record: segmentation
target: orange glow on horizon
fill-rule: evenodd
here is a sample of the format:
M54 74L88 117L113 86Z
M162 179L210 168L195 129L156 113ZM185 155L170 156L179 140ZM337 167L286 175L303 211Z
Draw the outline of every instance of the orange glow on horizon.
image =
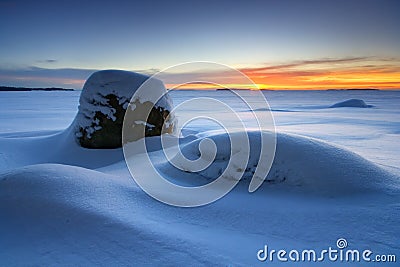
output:
M166 88L170 89L183 90L206 90L227 89L250 89L254 90L261 89L258 85L248 84L235 84L229 83L217 84L197 83L188 83L184 84L166 84Z
M348 58L338 59L315 60L296 62L290 64L253 68L245 68L239 69L253 81L256 85L244 84L238 84L232 83L232 78L228 77L222 77L219 85L200 83L187 84L178 86L177 89L215 89L222 88L245 89L294 90L314 90L337 89L380 89L385 90L396 89L400 89L400 59ZM167 84L167 88L172 88L178 85L171 84Z
M237 71L202 70L198 72L194 71L185 73L166 73L162 79L168 88L200 90L233 89L270 90L316 90L339 89L369 89L392 90L400 90L400 58L353 57L349 58L323 59L296 61L283 64L243 68L238 68L246 77L241 76ZM50 69L43 75L32 70L20 72L0 74L0 79L7 83L28 84L32 82L49 87L53 86L80 89L84 86L85 80L58 72L53 77ZM179 84L179 82L189 80L198 81L186 84ZM218 84L211 84L206 81L212 81Z
M283 73L267 76L259 75L251 73L247 74L255 83L259 85L260 89L284 89L293 90L306 89L310 90L333 89L350 89L354 88L361 89L373 88L378 89L400 89L400 71L395 72L375 71L366 71L354 69L352 70L339 70L330 72L312 73L308 74L302 73Z

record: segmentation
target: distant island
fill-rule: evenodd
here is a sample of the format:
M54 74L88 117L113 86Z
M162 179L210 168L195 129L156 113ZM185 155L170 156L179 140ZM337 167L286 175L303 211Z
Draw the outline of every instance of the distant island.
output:
M45 88L32 88L18 87L0 86L0 91L74 91L74 89L56 88L57 87Z

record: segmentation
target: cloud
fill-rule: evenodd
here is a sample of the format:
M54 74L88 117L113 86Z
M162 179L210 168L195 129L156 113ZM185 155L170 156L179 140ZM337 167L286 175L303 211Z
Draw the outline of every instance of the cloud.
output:
M362 61L369 59L368 57L348 57L344 58L331 58L312 60L305 60L292 62L292 63L277 65L268 66L255 68L244 68L240 69L241 71L246 73L253 72L258 72L267 71L278 70L287 69L295 67L299 67L311 65L335 64L342 63L340 64L347 63L351 63L355 62Z
M53 63L57 63L59 61L55 59L46 59L44 60L38 60L35 62L42 63L51 63L49 64Z

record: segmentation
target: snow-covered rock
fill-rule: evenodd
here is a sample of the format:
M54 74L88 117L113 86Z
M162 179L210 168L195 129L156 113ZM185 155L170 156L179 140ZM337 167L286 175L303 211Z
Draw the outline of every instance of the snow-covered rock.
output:
M364 100L358 99L350 99L345 101L339 102L329 107L332 107L330 108L345 107L354 107L363 108L367 108L374 107L371 105L367 105Z
M173 107L172 100L165 94L166 90L164 84L159 80L140 74L132 72L117 70L104 70L96 72L89 77L84 86L79 101L79 110L74 122L74 133L80 145L87 148L116 148L122 146L122 127L125 114L132 97L137 90L144 83L149 84L146 89L146 94L163 96L155 103L150 101L134 102L131 106L136 122L140 127L131 130L137 139L142 138L145 131L145 136L160 135L164 123L169 126L164 131L169 132L173 132L174 122L173 116L168 116Z
M328 196L337 196L376 192L380 191L387 192L399 191L397 177L386 171L375 164L348 150L311 138L283 133L277 133L277 145L273 164L269 172L266 168L260 172L266 174L264 186L275 191L284 190L291 190L304 193ZM200 138L182 146L182 154L190 160L215 158L208 167L200 171L194 171L190 161L185 161L178 157L172 158L172 162L179 168L172 170L169 163L161 163L158 167L161 171L173 177L185 177L185 172L200 174L208 182L216 179L221 176L230 179L236 179L234 173L243 171L236 167L247 160L245 153L241 153L240 149L231 155L230 140L228 133L222 133L206 137L212 141L205 144L200 154L199 150L200 144L205 138ZM250 146L250 152L246 168L241 179L244 180L265 178L256 176L255 172L260 160L267 161L266 156L260 158L261 135L270 134L266 132L248 131L248 135ZM223 174L231 159L233 168ZM216 146L217 150L215 157L211 145L213 141ZM233 133L229 136L234 137L237 133Z

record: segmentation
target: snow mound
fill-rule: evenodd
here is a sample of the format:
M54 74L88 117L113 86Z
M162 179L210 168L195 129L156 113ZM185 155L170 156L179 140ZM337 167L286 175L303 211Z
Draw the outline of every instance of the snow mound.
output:
M0 222L0 234L5 245L0 244L1 251L0 256L3 265L25 265L28 258L31 265L46 265L50 263L64 265L77 261L84 265L98 265L103 263L98 260L96 255L101 248L105 249L104 244L106 240L111 240L109 227L114 226L116 236L120 227L117 221L107 215L114 204L110 195L121 194L120 185L110 176L83 168L56 164L45 164L41 165L33 165L13 170L6 173L0 174L0 208L2 215ZM94 249L93 245L98 243L99 247Z
M116 193L115 188L121 188L121 184L116 177L93 170L74 166L59 164L38 164L19 168L0 174L0 196L2 204L6 200L17 201L31 201L40 204L58 202L71 207L80 208L93 211L97 207L95 195L101 195L105 196ZM13 204L12 208L16 208Z
M352 152L314 139L293 135L278 133L276 151L274 161L262 187L277 190L281 189L325 195L346 195L366 192L391 191L397 190L395 179L393 175L371 162ZM217 151L214 161L206 168L196 173L207 181L213 180L219 177L227 166L230 159L230 144L228 134L224 133L207 137L216 143ZM259 160L261 134L270 134L266 132L249 132L250 150L250 155L248 163L241 180L252 179ZM174 171L169 163L160 163L159 169L171 177L185 177L179 173L191 172L192 165L178 159L174 164L184 171L179 171L178 167ZM200 158L199 145L203 137L182 147L182 154L191 161ZM209 149L204 149L201 158L213 158L214 154ZM240 163L247 159L236 156L231 159ZM190 179L187 175L185 180Z
M155 78L132 72L117 70L104 70L93 73L85 83L79 101L79 110L74 122L75 135L80 145L87 148L116 148L122 146L122 127L125 114L132 97L139 88L145 84L146 90L142 90L140 102L134 102L131 106L136 125L134 132L140 132L142 138L145 127L146 136L160 135L164 121L169 122L172 126L174 118L171 116L166 119L173 107L172 101L166 92L163 82ZM162 97L157 101L150 101L154 95ZM147 117L145 111L149 111L149 117ZM173 128L171 125L171 132Z
M54 134L41 136L36 133L39 136L25 137L18 137L0 138L0 146L2 150L0 154L0 171L4 171L29 165L48 163L54 163L72 165L92 169L100 168L124 160L123 156L122 149L87 149L80 146L75 139L73 126Z
M149 198L128 179L124 182L119 180L114 176L83 168L57 164L42 164L23 167L0 175L0 209L1 213L0 228L0 253L1 265L12 266L36 265L41 266L51 265L66 266L76 265L89 266L129 266L133 264L142 266L149 265L161 265L166 262L172 262L184 266L184 262L193 261L198 265L210 265L218 259L212 257L202 262L187 249L188 243L176 244L176 236L157 229L156 222L146 221L145 203Z
M364 100L358 99L350 99L345 101L339 102L331 106L330 107L330 108L347 107L368 108L370 108L374 106L372 105L367 105Z

